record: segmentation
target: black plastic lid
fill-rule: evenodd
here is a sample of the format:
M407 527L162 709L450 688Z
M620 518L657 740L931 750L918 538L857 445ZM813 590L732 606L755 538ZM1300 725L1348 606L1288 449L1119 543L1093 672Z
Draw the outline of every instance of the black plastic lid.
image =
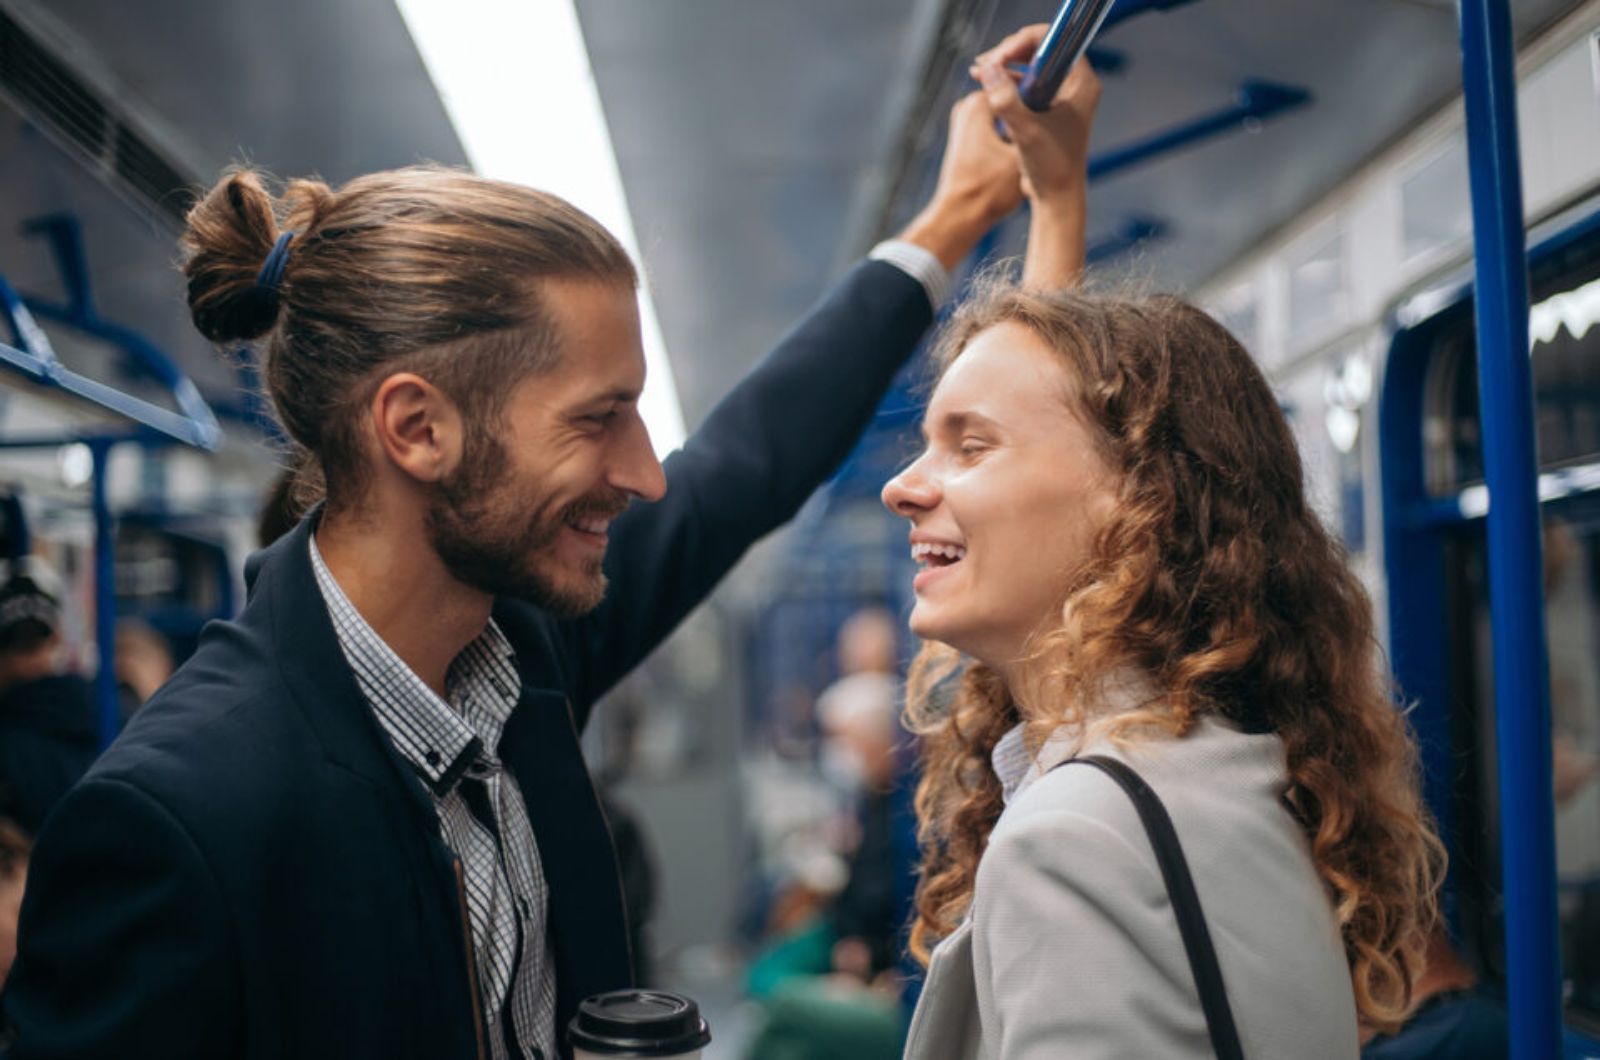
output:
M662 991L622 990L594 996L582 1002L569 1026L570 1044L596 1054L635 1057L667 1057L703 1047L711 1040L711 1034L694 1001L680 995Z

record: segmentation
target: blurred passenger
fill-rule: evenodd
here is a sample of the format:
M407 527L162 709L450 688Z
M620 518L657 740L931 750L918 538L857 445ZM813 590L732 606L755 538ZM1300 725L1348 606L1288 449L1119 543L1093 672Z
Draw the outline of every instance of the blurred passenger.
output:
M417 168L357 178L339 189L296 180L278 200L249 169L227 174L191 212L185 237L189 302L197 328L224 347L264 338L264 376L280 421L325 483L327 500L248 565L249 601L237 622L210 625L197 652L136 717L93 774L66 799L36 848L17 965L2 1005L19 1032L11 1060L61 1056L280 1057L567 1055L558 1035L584 996L630 984L626 926L613 846L578 743L593 704L695 608L754 541L789 518L843 458L932 318L951 268L1021 199L1015 154L995 137L986 107L976 95L960 106L930 207L861 265L726 398L662 470L637 408L645 374L633 266L616 240L574 207L542 192L443 169Z
M831 903L827 917L832 934L831 961L833 970L868 982L897 965L903 921L899 875L912 867L896 863L896 827L904 799L896 797L900 768L899 683L891 674L871 671L848 674L826 690L817 702L824 735L824 754L834 761L836 775L847 777L851 785L851 816L854 826L845 885ZM870 613L871 625L856 629L876 629L879 619L890 621L885 612ZM849 645L852 633L848 623L841 642Z
M788 819L784 847L787 872L766 908L767 944L750 968L747 984L751 996L764 1000L791 978L841 973L865 985L896 964L904 921L899 874L910 875L911 864L897 864L895 827L904 817L904 792L898 792L899 686L895 676L880 671L849 672L851 667L893 664L894 625L885 611L860 612L842 625L838 640L843 675L817 699L822 771L833 791L818 801L811 821ZM803 800L784 799L790 811ZM881 650L886 626L889 648Z
M1199 1056L1222 1050L1233 1029L1247 1057L1354 1057L1362 1026L1393 1031L1404 1019L1423 966L1443 854L1420 797L1414 744L1376 659L1370 604L1337 545L1306 503L1297 447L1275 398L1249 354L1211 318L1174 298L1095 299L1061 288L1072 273L1024 269L1022 286L996 286L959 311L941 342L922 455L884 488L885 504L909 520L918 573L910 629L927 642L913 669L907 707L926 742L918 803L926 843L911 945L931 965L908 1040L908 1057ZM1010 39L979 63L992 108L1009 125L1037 209L1081 179L1059 163L1045 130L1082 119L1064 105L1035 116L1000 63L1032 54L1043 26ZM1164 803L1191 871L1210 945L1221 982L1187 953L1173 899L1135 802L1111 775L1129 767ZM930 713L924 690L962 667L961 689L946 709ZM1060 768L1089 755L1106 764ZM1223 1004L1201 1007L1214 984Z
M0 816L8 817L30 835L36 834L49 812L91 765L100 747L90 684L79 675L61 672L61 615L58 583L54 573L42 560L32 557L12 561L0 586Z
M860 674L880 674L895 675L898 669L898 655L899 632L897 622L893 615L883 607L869 607L855 612L841 625L837 638L837 650L840 672L843 677Z
M296 527L314 501L311 497L321 485L315 481L317 473L313 466L308 466L303 455L296 454L276 476L264 496L257 523L257 542L260 548L266 548Z
M28 838L18 826L10 820L0 817L0 988L4 987L16 954L17 926L26 883L30 846ZM6 1044L4 1032L0 1028L0 1047Z
M1362 1060L1502 1060L1510 1055L1508 1016L1500 1001L1478 990L1477 976L1454 948L1442 924L1431 935L1427 949L1425 970L1413 988L1415 1008L1402 1028L1393 1034L1376 1035L1362 1047Z
M135 619L122 619L117 622L115 637L115 664L123 725L172 675L174 667L171 649L165 637L148 623Z

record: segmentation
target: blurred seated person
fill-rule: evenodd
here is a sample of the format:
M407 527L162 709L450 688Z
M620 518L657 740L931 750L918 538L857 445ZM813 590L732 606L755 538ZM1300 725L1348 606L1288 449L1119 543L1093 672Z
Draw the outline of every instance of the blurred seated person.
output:
M174 665L171 650L165 637L149 624L137 619L123 619L117 623L115 638L115 664L119 702L123 724L173 675Z
M911 861L895 864L895 823L909 821L909 804L896 806L899 681L894 675L896 629L892 616L874 607L854 613L838 630L837 648L842 676L817 698L816 713L821 731L820 766L835 799L848 810L824 850L811 851L811 858L796 858L794 884L776 898L767 926L775 940L752 965L748 986L753 997L765 998L790 977L842 973L865 983L897 964L900 931L908 912L896 873L910 873ZM843 861L843 876L831 880L816 856L825 852L834 869Z
M1500 1003L1477 989L1477 976L1453 948L1447 931L1440 925L1429 938L1426 968L1413 990L1417 1005L1398 1033L1371 1037L1362 1047L1361 1060L1496 1060L1510 1055L1509 1030L1506 1011Z
M0 987L2 989L16 954L17 929L31 845L27 837L18 826L4 818L0 818ZM0 1047L6 1044L0 1036Z
M60 672L61 647L59 590L55 576L41 560L29 557L6 563L0 590L0 816L10 817L27 835L35 835L51 808L85 772L98 753L99 741L90 686L80 675Z
M899 683L890 673L862 672L848 675L827 689L818 700L818 711L824 734L824 754L832 761L834 774L852 780L855 826L845 885L830 906L826 917L833 934L832 969L868 982L897 964L901 932L908 910L899 877L910 874L910 859L897 859L897 823L905 831L911 816L906 786L896 784L900 772ZM857 617L871 617L885 613L869 612Z

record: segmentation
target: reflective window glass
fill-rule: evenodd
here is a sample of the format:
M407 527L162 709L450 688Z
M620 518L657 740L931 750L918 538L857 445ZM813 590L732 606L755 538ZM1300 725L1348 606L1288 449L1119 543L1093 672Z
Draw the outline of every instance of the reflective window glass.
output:
M1552 468L1600 460L1600 326L1600 266L1593 266L1547 292L1541 292L1530 313L1531 351L1537 409L1538 450L1541 467ZM1448 495L1484 481L1477 385L1475 335L1469 316L1437 338L1427 379L1423 425L1428 489L1436 495Z
M1465 142L1459 132L1442 150L1401 183L1403 253L1407 259L1470 237L1471 231L1471 213Z
M1600 1030L1600 501L1589 498L1547 508L1544 535L1544 566L1552 723L1552 755L1560 936L1569 1020ZM1458 775L1455 874L1460 883L1462 941L1491 979L1504 978L1502 879L1491 634L1485 542L1481 522L1449 548L1452 634L1453 699L1461 708L1453 736L1460 762L1472 764Z
M1362 452L1372 380L1371 360L1363 351L1355 350L1319 360L1289 376L1280 390L1280 398L1299 446L1304 469L1307 494L1313 507L1328 528L1338 534L1352 555L1365 549L1365 503Z
M1292 342L1311 341L1328 333L1346 320L1349 306L1345 260L1346 240L1342 229L1335 228L1322 237L1304 245L1290 262L1289 289L1289 329Z

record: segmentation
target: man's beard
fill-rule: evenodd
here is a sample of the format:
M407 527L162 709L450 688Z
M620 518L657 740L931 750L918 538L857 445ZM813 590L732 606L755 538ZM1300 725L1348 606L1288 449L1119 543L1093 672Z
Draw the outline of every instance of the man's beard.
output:
M627 507L628 496L607 487L553 512L548 499L531 512L522 504L504 446L492 438L468 445L460 467L437 485L424 520L430 543L452 576L462 583L494 596L513 596L524 600L560 618L577 618L593 610L602 601L607 583L599 556L563 579L558 569L540 570L540 558L553 556L554 547L569 521L590 517L614 517Z

